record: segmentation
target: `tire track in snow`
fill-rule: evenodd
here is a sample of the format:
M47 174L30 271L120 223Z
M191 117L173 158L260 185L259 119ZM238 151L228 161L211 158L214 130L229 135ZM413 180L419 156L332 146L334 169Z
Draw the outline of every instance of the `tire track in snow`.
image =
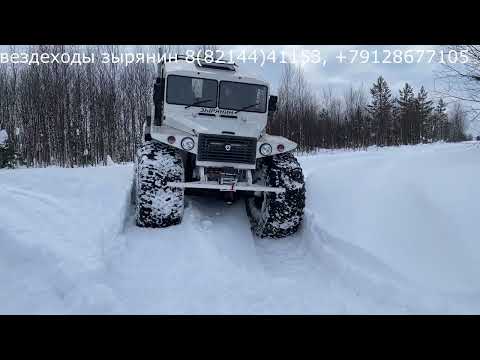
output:
M237 297L218 304L218 310L226 305L226 313L241 309L239 313L336 313L367 312L376 307L378 312L408 312L409 308L389 294L399 294L394 284L399 278L390 268L370 254L345 242L330 236L316 224L315 214L307 210L303 227L297 235L283 239L259 239L252 235L243 202L239 201L232 206L226 206L220 201L207 197L187 197L187 204L182 224L166 229L143 229L135 227L134 219L130 217L130 227L126 229L124 242L129 246L114 266L115 271L122 267L129 270L121 272L122 281L113 287L119 286L122 299L134 288L147 293L153 298L162 294L157 308L154 304L143 304L155 312L213 312L209 304L195 304L194 300L182 299L184 305L175 306L175 294L164 289L173 288L164 274L158 277L158 283L147 282L143 284L139 281L148 273L155 274L167 271L177 276L189 288L183 291L190 292L201 282L207 287L211 284L218 287L218 297L223 292L237 293ZM191 268L183 266L185 257L192 257ZM230 285L224 283L225 276L232 278ZM190 272L203 266L203 273ZM209 290L197 297L211 296ZM173 268L162 263L167 258ZM245 282L253 284L250 289L245 286ZM125 299L125 304L129 304L133 299ZM252 298L256 299L254 304L249 304ZM147 252L159 259L150 258ZM225 273L217 274L217 268Z
M303 226L295 236L279 240L263 239L256 240L260 256L267 272L274 279L282 279L290 282L289 289L285 289L285 295L290 291L296 293L297 301L304 301L306 312L322 313L407 313L415 310L410 307L405 294L401 293L399 286L403 279L385 264L367 252L346 242L331 236L316 224L314 214L307 210ZM416 311L420 311L421 307L417 307Z

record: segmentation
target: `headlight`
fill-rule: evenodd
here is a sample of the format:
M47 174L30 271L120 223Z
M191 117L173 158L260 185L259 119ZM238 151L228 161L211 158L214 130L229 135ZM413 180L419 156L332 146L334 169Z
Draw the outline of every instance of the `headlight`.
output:
M181 145L183 149L189 151L193 149L194 147L194 140L192 138L188 137L187 137L183 139L182 138Z
M269 144L266 143L261 145L259 150L262 155L266 156L271 154L272 152L272 146Z

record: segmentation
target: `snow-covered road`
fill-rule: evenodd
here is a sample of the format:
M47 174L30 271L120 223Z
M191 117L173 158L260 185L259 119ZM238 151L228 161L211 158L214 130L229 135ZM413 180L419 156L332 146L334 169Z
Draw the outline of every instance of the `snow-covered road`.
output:
M480 208L480 144L472 142L457 144L440 144L361 151L327 151L300 157L307 183L307 204L304 224L299 233L292 237L278 240L256 238L251 234L243 202L228 206L216 199L188 195L184 219L181 225L163 229L144 229L135 227L132 210L128 205L132 166L114 166L83 169L38 169L0 170L0 313L119 313L206 314L367 313L480 313L480 242L478 216Z

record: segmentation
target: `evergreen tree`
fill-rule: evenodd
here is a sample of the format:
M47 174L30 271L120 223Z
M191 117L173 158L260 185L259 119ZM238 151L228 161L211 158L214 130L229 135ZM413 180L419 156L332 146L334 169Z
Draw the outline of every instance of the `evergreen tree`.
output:
M392 145L400 145L401 143L401 135L400 114L400 108L398 102L398 98L394 98L393 102L392 117Z
M448 116L446 110L446 105L442 98L440 98L434 110L432 118L433 118L432 123L433 141L447 140Z
M392 117L393 101L391 97L391 92L387 83L381 75L370 89L370 91L372 98L371 104L367 106L368 111L372 117L376 140L376 145L386 145L391 143L389 130L391 129L392 121Z
M419 141L424 142L432 142L432 109L433 111L432 101L428 99L428 94L423 86L422 86L417 96L416 101L417 118L415 131L419 136Z
M408 83L406 83L404 89L399 91L400 94L397 102L399 106L399 116L401 136L401 142L404 144L409 144L414 143L413 138L413 131L416 114L416 104L413 89Z

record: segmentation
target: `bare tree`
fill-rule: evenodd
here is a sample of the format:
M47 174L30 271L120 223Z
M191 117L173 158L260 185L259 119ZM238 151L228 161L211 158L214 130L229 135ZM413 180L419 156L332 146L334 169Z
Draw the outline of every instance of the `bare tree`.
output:
M475 125L480 119L480 45L456 45L454 46L446 46L443 50L443 58L447 61L442 65L442 69L436 73L435 86L435 93L442 97L449 102L462 101L466 106L465 113L470 116L470 122L476 130L480 131L479 125Z

